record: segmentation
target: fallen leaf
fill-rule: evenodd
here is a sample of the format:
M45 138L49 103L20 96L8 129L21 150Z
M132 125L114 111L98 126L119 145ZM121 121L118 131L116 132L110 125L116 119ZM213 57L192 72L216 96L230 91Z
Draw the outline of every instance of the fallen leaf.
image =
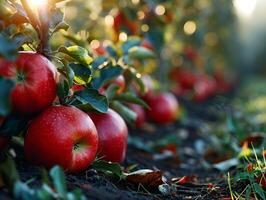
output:
M160 148L158 150L160 153L164 153L165 151L172 152L173 155L176 155L177 153L177 144L172 144L171 143L167 144L167 145Z
M215 184L211 183L209 183L207 187L209 189L213 189L217 186Z
M231 158L232 158L232 154L229 152L222 154L221 153L216 151L213 149L209 149L205 152L204 157L204 159L209 163L216 164L227 160Z
M258 132L256 135L253 135L249 136L240 142L240 145L241 147L245 145L246 142L248 146L252 146L251 145L255 146L260 145L263 141L264 138L261 134L260 136Z
M153 155L153 159L156 161L161 160L165 160L171 158L175 157L174 156L173 152L172 151L168 151L167 150L163 151L163 152L159 154L155 154Z
M96 160L98 161L94 161L91 167L97 171L99 171L105 173L107 175L113 175L118 177L122 179L124 178L124 176L121 165L117 164L119 163L114 163L101 160Z
M142 169L144 170L140 170L130 173L126 174L126 180L128 180L130 182L137 184L141 184L145 186L152 187L157 187L162 184L166 182L166 179L163 175L161 171L155 171L148 169Z
M191 180L190 176L184 176L180 178L174 178L171 180L173 183L183 185L187 183Z

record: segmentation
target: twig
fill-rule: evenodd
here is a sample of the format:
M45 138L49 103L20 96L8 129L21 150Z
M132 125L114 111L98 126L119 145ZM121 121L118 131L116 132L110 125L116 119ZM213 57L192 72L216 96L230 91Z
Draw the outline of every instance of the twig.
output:
M27 0L21 0L21 3L23 7L26 12L30 22L33 27L36 31L39 36L41 35L39 35L40 33L40 25L37 19L37 17L31 9L28 4Z

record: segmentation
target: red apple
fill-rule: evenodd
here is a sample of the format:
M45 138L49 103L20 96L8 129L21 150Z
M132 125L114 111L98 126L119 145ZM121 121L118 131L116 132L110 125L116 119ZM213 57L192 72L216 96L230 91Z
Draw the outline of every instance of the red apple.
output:
M127 145L128 130L125 122L118 113L117 113L111 109L109 109L107 113L103 114L95 113L88 113L91 118L96 126L98 132L99 140L99 146L98 150L99 156L103 158L104 160L114 162L122 162L125 158L126 153Z
M173 94L165 92L166 93L162 93L154 94L150 96L146 100L149 106L150 106L150 110L147 110L147 114L149 118L153 121L157 123L164 124L173 122L177 119L179 110L179 105L177 100Z
M118 38L120 32L125 31L128 33L133 34L131 35L136 35L138 31L138 27L136 23L137 22L132 21L129 19L127 17L122 11L119 11L117 15L114 17L114 21L113 28Z
M184 53L187 58L192 61L194 61L197 57L198 59L198 53L196 49L195 49L191 46L186 46L184 49Z
M0 151L2 149L8 144L9 140L9 139L4 137L0 137ZM4 121L4 118L2 117L0 117L0 128L3 123Z
M194 89L194 99L199 102L203 101L212 96L215 95L217 87L216 80L208 76L204 75L201 76L199 76L195 84Z
M52 103L56 96L56 80L57 72L55 67L48 59L41 55L33 52L19 52L18 59L14 62L10 62L0 58L0 76L6 77L11 79L15 81L15 86L11 94L11 98L12 104L14 109L20 112L27 113L32 113L40 111Z
M87 168L95 158L97 152L98 142L98 137L96 127L88 115L75 107L57 106L51 106L41 113L36 119L32 121L25 137L25 155L27 160L35 164L49 168L55 165L59 165L69 172L78 172Z
M180 96L185 96L191 93L191 90L190 89L186 89L182 87L178 84L177 84L173 85L173 86L171 90L171 92L172 92L177 96L182 97Z
M153 94L154 86L153 80L152 80L151 76L147 75L143 75L145 76L142 76L142 80L144 84L144 85L146 88L146 92L143 96L143 94L141 94L140 89L137 89L137 92L144 100Z
M183 69L175 69L171 71L170 76L171 79L177 82L177 83L182 89L189 90L193 89L194 86L197 80L197 76L191 71Z
M107 88L112 84L114 84L118 86L120 88L117 90L117 94L120 94L124 92L126 85L125 79L123 75L119 75L119 76L105 84L104 86L99 89L99 92L102 94L104 94Z
M143 107L135 104L129 104L129 108L136 113L137 117L135 122L135 126L136 128L140 128L145 122L146 120L145 111Z
M221 69L216 69L214 76L215 79L217 83L217 92L221 94L224 94L228 92L233 88L233 84L232 80L228 80L225 76L225 74L223 70Z

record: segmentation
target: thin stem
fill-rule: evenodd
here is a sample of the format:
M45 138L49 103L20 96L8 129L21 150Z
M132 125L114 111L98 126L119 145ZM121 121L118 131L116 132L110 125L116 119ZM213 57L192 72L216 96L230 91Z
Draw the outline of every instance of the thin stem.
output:
M50 50L49 45L49 17L50 13L49 6L48 4L44 4L41 8L38 9L38 12L40 24L40 39L41 41L38 48L38 51L43 54L47 57L49 57Z
M39 24L37 16L34 13L28 4L27 0L21 0L21 3L23 7L27 14L29 20L31 24L38 34L39 36L40 32L40 24Z
M230 192L231 198L233 200L235 199L233 193L231 183L230 173L228 171L228 178L227 179Z

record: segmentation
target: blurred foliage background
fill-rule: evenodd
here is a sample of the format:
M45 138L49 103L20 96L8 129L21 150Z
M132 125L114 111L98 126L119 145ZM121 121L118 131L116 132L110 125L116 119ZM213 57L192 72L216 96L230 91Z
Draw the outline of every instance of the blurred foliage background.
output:
M162 80L162 82L167 82L165 76L171 68L182 67L186 67L196 71L202 71L212 74L217 70L222 70L231 75L244 64L241 59L242 55L238 22L234 6L232 1L224 0L190 0L184 1L170 0L166 1L154 0L92 0L90 1L78 0L67 2L66 15L66 20L71 26L70 32L74 33L78 33L78 36L89 41L91 46L95 49L102 45L104 46L112 42L116 43L127 39L131 36L138 36L151 43L157 54L157 63L149 62L145 68L147 73L152 73L157 67L157 78ZM63 39L59 33L54 41L54 45L60 44Z

